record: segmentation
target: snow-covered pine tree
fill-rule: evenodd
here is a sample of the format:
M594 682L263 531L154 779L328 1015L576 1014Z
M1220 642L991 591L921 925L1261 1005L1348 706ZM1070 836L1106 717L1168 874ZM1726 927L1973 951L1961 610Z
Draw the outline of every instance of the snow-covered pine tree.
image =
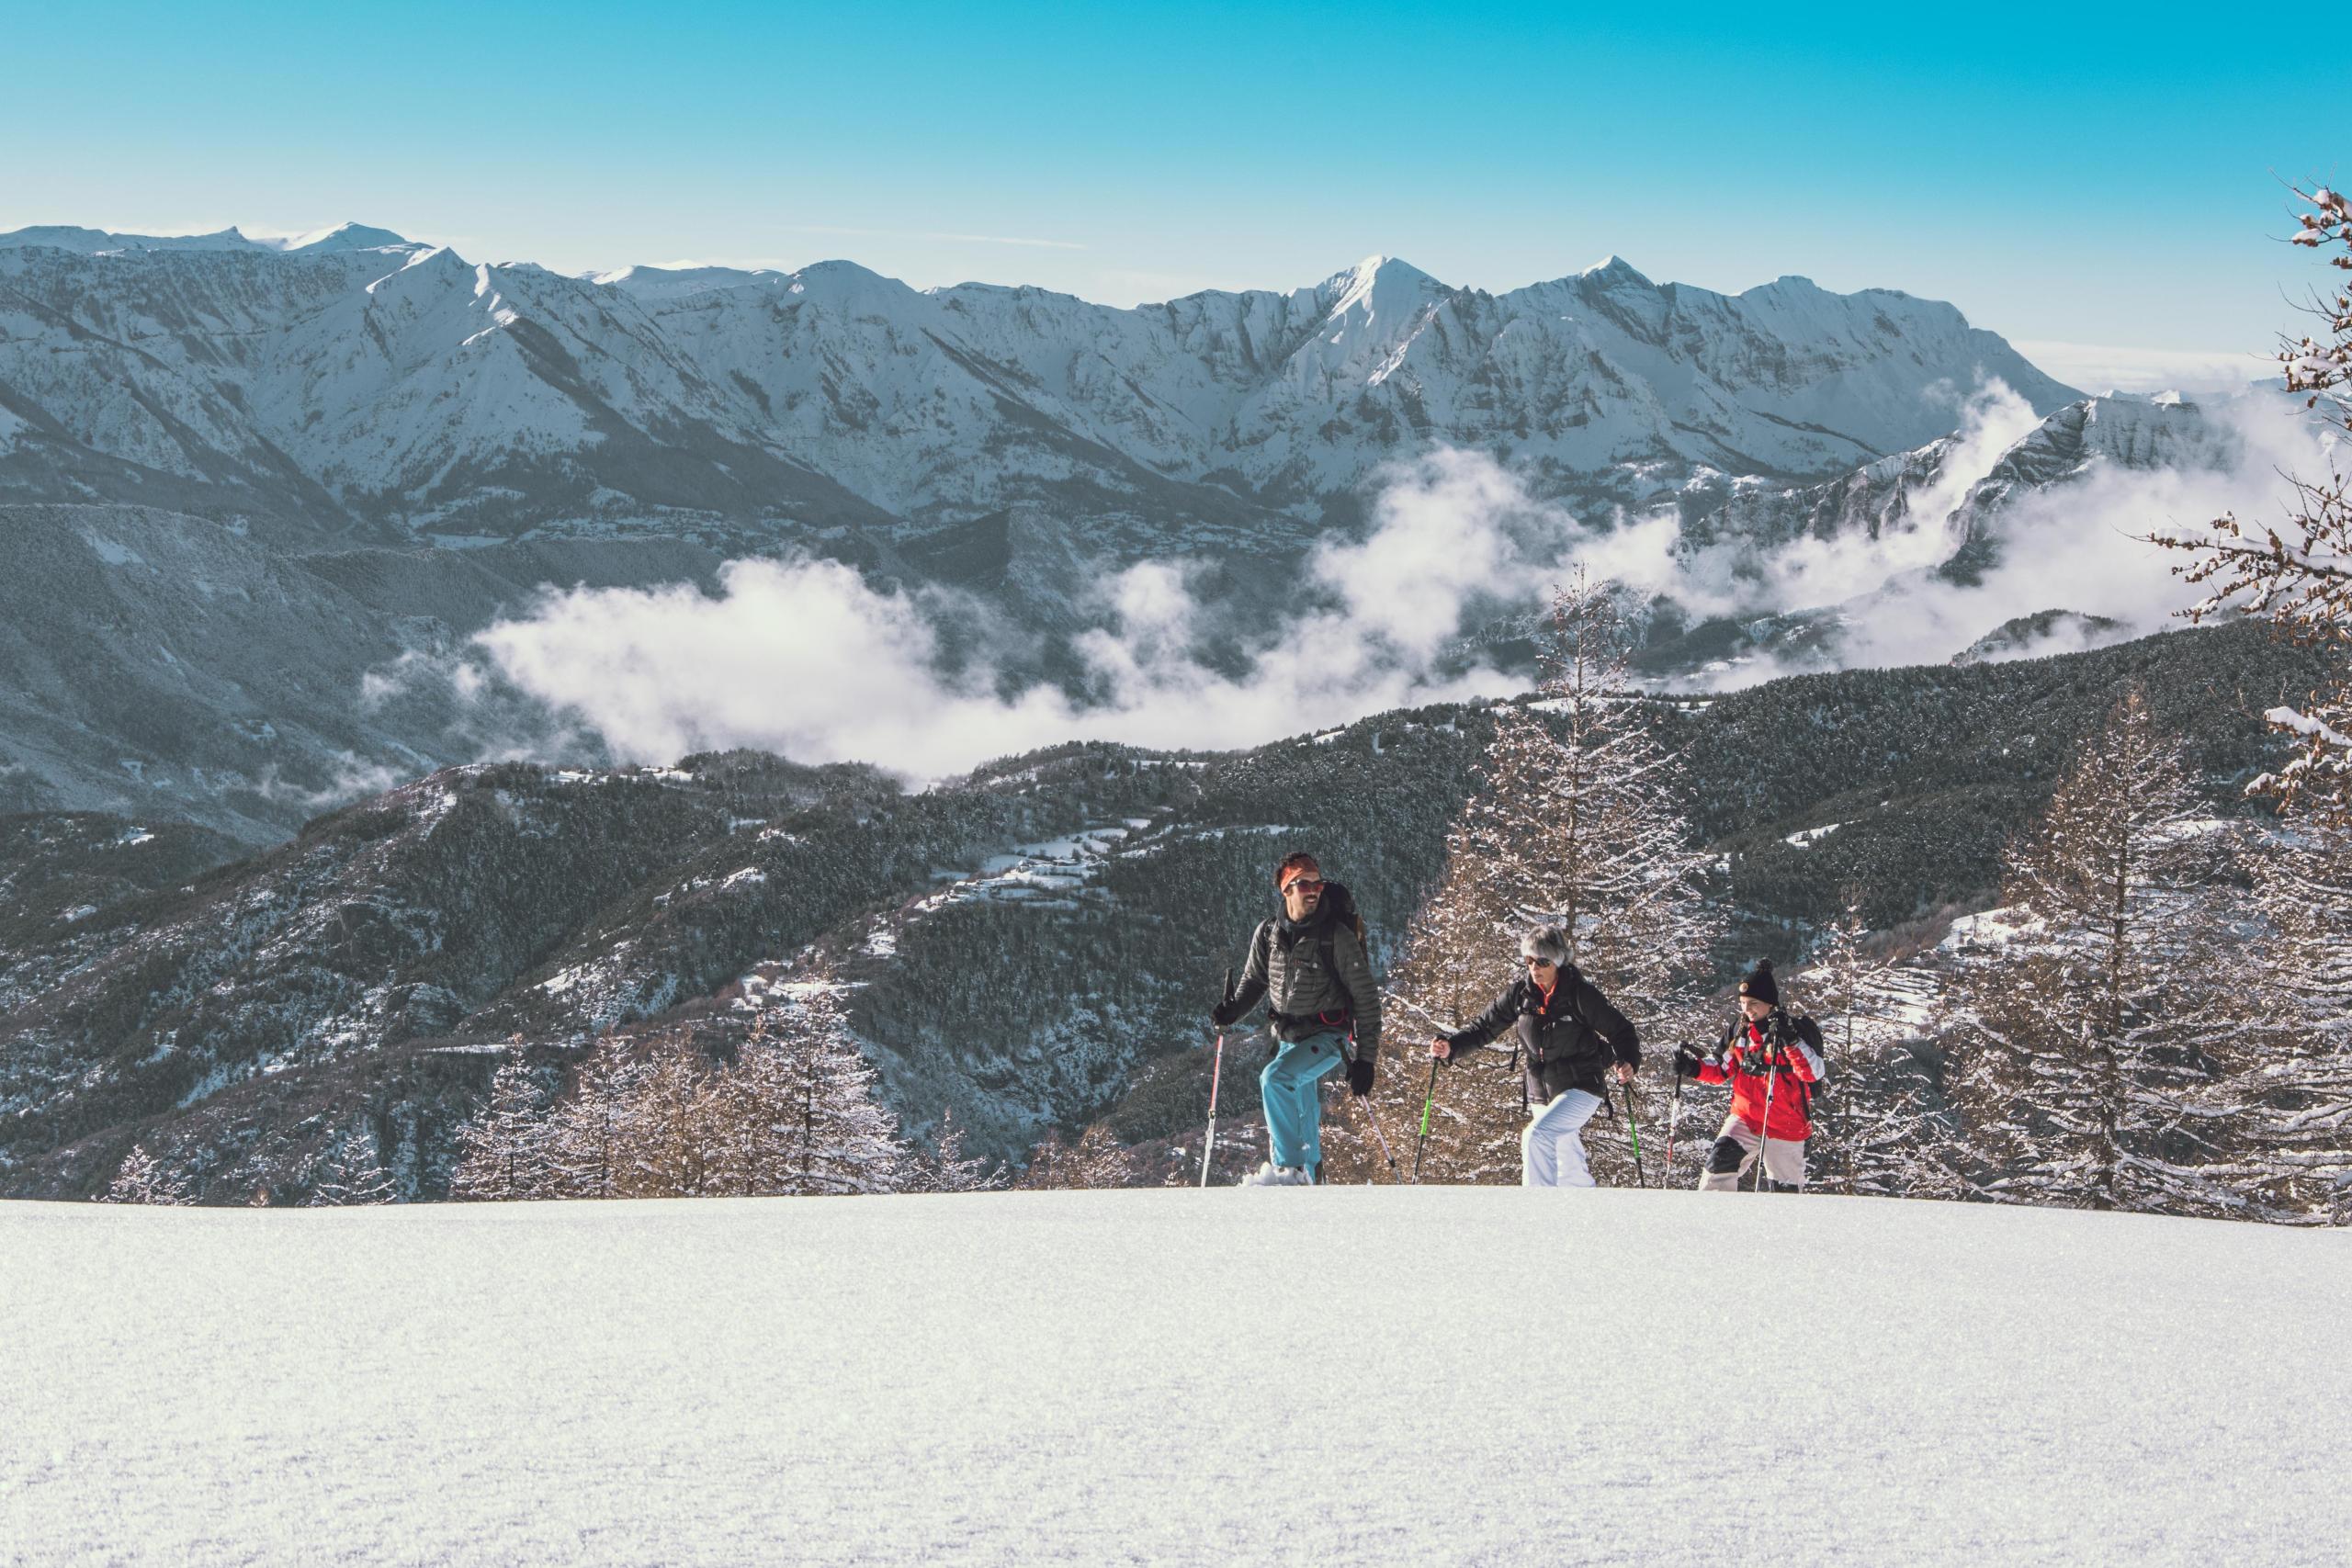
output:
M1691 1025L1722 922L1704 895L1705 858L1691 848L1678 763L1657 742L1628 670L1626 633L1609 591L1581 570L1555 594L1544 679L1535 705L1498 706L1480 784L1449 832L1447 863L1436 895L1415 918L1391 983L1403 1024L1419 1039L1476 1015L1518 974L1517 940L1530 926L1556 923L1569 931L1573 962L1653 1040L1676 1038ZM1451 1181L1516 1180L1521 1089L1504 1054L1483 1053L1439 1073L1423 1175ZM1587 1141L1600 1179L1631 1184L1634 1178L1619 1106L1611 1117L1597 1117ZM1387 1074L1382 1102L1417 1133L1429 1080L1416 1053L1412 1071ZM1645 1116L1657 1120L1666 1097L1651 1093L1640 1100ZM1663 1133L1663 1121L1645 1130L1645 1145Z
M2011 846L2003 888L2014 934L1992 957L1965 968L1954 997L1955 1100L1962 1119L1955 1158L1973 1191L1995 1200L2186 1213L2238 1213L2245 1201L2227 1185L2233 1173L2226 1084L2237 1032L2214 1002L2231 978L2222 971L2211 901L2199 897L2230 835L2203 818L2176 739L2159 732L2142 692L2130 690L2080 751L2037 829Z
M1070 1146L1058 1129L1048 1129L1046 1136L1034 1145L1020 1176L1013 1185L1018 1190L1065 1190L1074 1185L1066 1168L1071 1154Z
M493 1076L490 1102L475 1120L459 1130L457 1140L459 1158L450 1184L453 1200L505 1201L547 1196L548 1121L541 1111L539 1089L528 1067L518 1055L503 1063Z
M1098 1121L1086 1126L1062 1168L1070 1187L1090 1190L1120 1188L1128 1185L1130 1173L1119 1142L1106 1122Z
M2277 706L2265 715L2274 728L2297 739L2300 753L2280 772L2258 778L2249 788L2340 824L2352 824L2352 478L2335 468L2327 474L2290 476L2298 495L2297 509L2282 526L2261 524L2256 538L2234 514L2224 515L2197 534L2156 534L2153 541L2196 558L2179 574L2210 592L2188 614L2195 621L2241 609L2267 618L2281 636L2300 646L2330 650L2337 673L2330 689L2312 693L2301 706ZM2327 423L2352 430L2352 279L2339 276L2312 296L2307 312L2322 323L2321 334L2281 339L2277 353L2289 391L2301 393ZM2292 243L2334 252L2328 261L2340 273L2352 272L2352 197L2319 185L2296 194L2307 205Z
M2251 906L2261 928L2253 948L2245 1022L2252 1047L2240 1091L2256 1117L2247 1153L2262 1199L2283 1218L2352 1224L2352 829L2312 820L2280 829L2250 856Z
M185 1206L194 1202L185 1181L168 1172L141 1145L135 1145L114 1176L106 1192L96 1200L102 1202Z
M364 1118L338 1142L329 1157L311 1201L312 1206L344 1206L390 1203L394 1197L393 1183L379 1159L374 1129Z
M757 1179L761 1191L814 1194L896 1191L910 1181L909 1163L893 1118L876 1099L877 1076L856 1043L831 974L820 971L784 989L782 1004L767 1009L729 1076L741 1079L736 1089L756 1110L762 1142Z
M605 1199L621 1196L621 1171L633 1162L633 1144L639 1131L631 1108L644 1069L629 1051L627 1037L608 1032L578 1068L569 1092L551 1109L545 1149L550 1196Z
M964 1132L955 1120L952 1107L944 1109L939 1128L929 1155L918 1158L912 1170L910 1190L935 1193L992 1190L1006 1186L1006 1176L1001 1164L991 1167L978 1157L967 1157L964 1153Z
M744 1135L740 1129L741 1107L729 1105L717 1071L687 1028L661 1031L641 1046L641 1065L624 1108L624 1135L615 1183L620 1196L635 1198L674 1198L761 1190L737 1174Z
M1385 1010L1389 1060L1375 1086L1374 1106L1394 1140L1400 1168L1409 1177L1425 1110L1430 1133L1421 1161L1422 1179L1456 1183L1508 1183L1517 1181L1521 1090L1503 1055L1484 1051L1465 1054L1431 1073L1426 1045L1438 1034L1450 1032L1485 1008L1518 974L1516 933L1509 912L1485 876L1483 861L1457 827L1449 835L1449 852L1437 893L1408 920L1400 959L1388 974ZM1368 1135L1333 1151L1331 1176L1346 1182L1386 1179Z
M1862 889L1848 888L1839 918L1825 931L1809 965L1792 979L1790 1004L1812 1014L1822 1028L1830 1077L1815 1098L1814 1133L1808 1150L1814 1185L1831 1192L1924 1195L1917 1156L1921 1144L1936 1134L1930 1113L1930 1081L1922 1074L1901 1025L1885 1015L1883 988L1894 965L1865 947L1870 933L1861 918Z

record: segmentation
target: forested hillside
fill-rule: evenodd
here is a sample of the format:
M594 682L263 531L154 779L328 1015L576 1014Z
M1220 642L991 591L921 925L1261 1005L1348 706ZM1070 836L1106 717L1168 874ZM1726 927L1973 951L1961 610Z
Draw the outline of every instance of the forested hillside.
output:
M156 850L97 818L15 818L0 824L0 1191L65 1196L103 1188L135 1141L183 1173L206 1201L309 1191L329 1144L363 1122L404 1196L446 1191L457 1127L483 1102L498 1053L524 1046L554 1081L598 1034L687 1010L741 1010L740 978L820 948L852 992L849 1015L908 1134L925 1135L951 1106L979 1152L1019 1158L1046 1134L1105 1118L1127 1143L1178 1134L1206 1109L1205 1010L1271 899L1269 871L1283 851L1306 846L1358 894L1385 961L1437 877L1447 829L1476 784L1492 715L1478 705L1395 713L1240 754L1184 756L1083 744L1008 761L920 794L861 767L807 769L748 752L688 758L674 768L589 773L507 764L454 769L312 823L289 844L210 870L211 840L158 833L173 870L105 874L106 856ZM1730 923L1718 974L1763 952L1798 959L1857 891L1868 927L1883 932L1993 901L2005 844L2035 818L2075 750L2129 682L2143 685L2157 722L2184 736L2197 786L2217 811L2234 812L2239 784L2277 752L2257 714L2313 686L2318 663L2245 624L2052 660L1805 676L1714 699L1645 701L1642 712L1686 770L1689 818L1716 868L1708 892ZM1245 1048L1225 1084L1227 1115L1250 1114L1254 1065Z

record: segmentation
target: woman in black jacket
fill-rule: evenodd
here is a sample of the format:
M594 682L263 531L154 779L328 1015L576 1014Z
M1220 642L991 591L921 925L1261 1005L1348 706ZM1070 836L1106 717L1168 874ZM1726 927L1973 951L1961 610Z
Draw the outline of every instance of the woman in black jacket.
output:
M1631 1083L1639 1061L1639 1040L1632 1024L1568 962L1566 933L1555 926L1531 931L1520 945L1527 972L1466 1028L1431 1042L1431 1055L1448 1061L1459 1051L1491 1044L1509 1031L1521 1053L1532 1119L1522 1133L1522 1185L1532 1187L1594 1187L1580 1136L1582 1127L1603 1103L1604 1074L1612 1066L1620 1083Z

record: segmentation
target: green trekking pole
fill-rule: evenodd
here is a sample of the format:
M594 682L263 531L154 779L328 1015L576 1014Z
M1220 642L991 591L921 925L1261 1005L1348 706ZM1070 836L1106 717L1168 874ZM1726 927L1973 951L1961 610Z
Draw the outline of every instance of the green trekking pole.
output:
M1631 1080L1623 1084L1624 1093L1626 1125L1636 1167L1637 1185L1645 1189L1646 1181L1643 1165L1634 1106L1634 1089Z
M1439 1063L1438 1058L1432 1056L1423 1112L1420 1119L1412 1179L1415 1184L1419 1182L1433 1103L1434 1089Z

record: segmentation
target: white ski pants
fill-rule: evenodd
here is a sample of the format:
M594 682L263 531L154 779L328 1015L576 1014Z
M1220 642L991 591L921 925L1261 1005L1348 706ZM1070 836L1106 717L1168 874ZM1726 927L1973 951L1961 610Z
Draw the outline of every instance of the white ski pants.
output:
M1603 1102L1588 1091L1571 1089L1533 1111L1522 1135L1522 1187L1592 1187L1597 1184L1589 1169L1580 1134L1583 1127Z
M1698 1190L1727 1191L1738 1190L1742 1179L1752 1171L1762 1143L1760 1133L1736 1115L1727 1118L1712 1151ZM1775 1183L1802 1188L1805 1175L1804 1140L1773 1139L1763 1154L1767 1177ZM1733 1166L1725 1143L1736 1145L1738 1153L1736 1168L1720 1169L1716 1168Z

